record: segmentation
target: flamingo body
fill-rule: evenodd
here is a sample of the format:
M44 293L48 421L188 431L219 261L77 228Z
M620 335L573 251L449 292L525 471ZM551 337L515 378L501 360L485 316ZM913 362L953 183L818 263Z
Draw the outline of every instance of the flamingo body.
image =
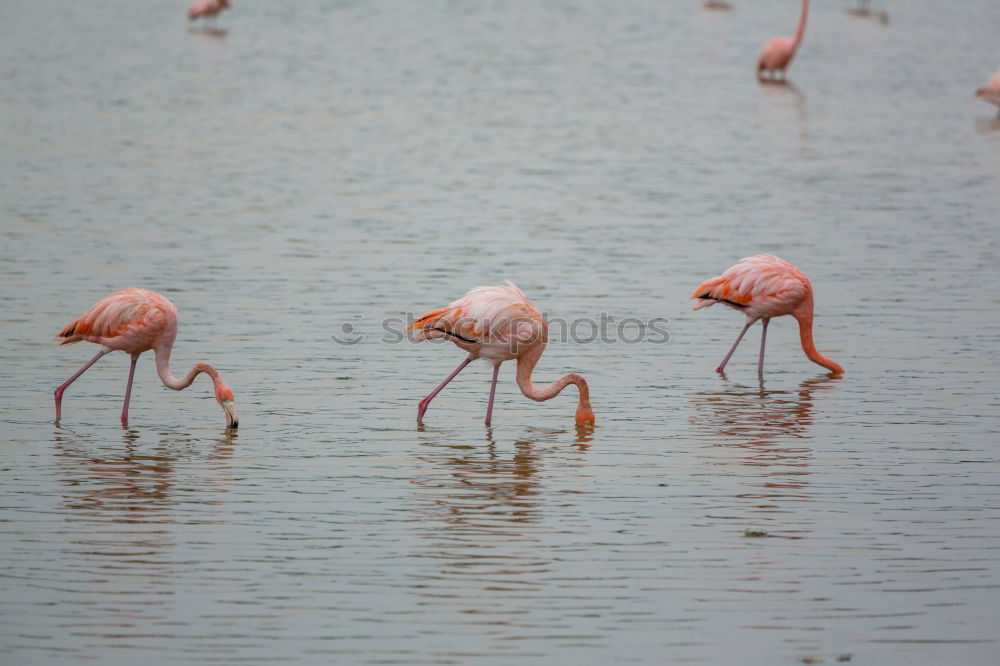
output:
M797 45L792 38L784 37L776 37L768 40L763 46L758 59L757 68L758 72L783 72L788 66L795 54Z
M764 341L767 326L771 318L790 314L799 321L802 349L812 361L829 369L837 375L844 372L840 365L824 357L816 350L812 336L814 298L811 284L805 273L789 263L773 255L765 254L742 259L719 276L705 281L695 289L690 298L698 300L693 310L721 303L745 313L747 325L717 370L721 373L748 328L758 320L762 321L763 331L758 373L763 374Z
M123 351L133 357L122 415L123 426L127 424L129 396L136 362L142 353L152 350L156 354L158 376L166 387L180 391L190 385L199 373L209 374L213 381L216 399L225 411L228 427L234 428L238 426L235 409L233 392L213 367L206 363L197 363L183 379L175 378L169 369L169 358L179 325L179 313L173 303L163 296L147 289L127 288L108 295L67 326L56 336L62 345L85 341L100 345L102 349L90 362L55 391L56 409L56 423L61 419L61 400L65 389L102 356L113 351Z
M589 401L589 388L584 378L577 373L569 373L545 389L531 383L531 373L547 343L547 324L544 318L517 286L508 281L506 285L477 287L446 307L432 311L415 320L407 329L415 331L415 339L447 339L470 354L467 359L436 389L421 402L417 413L420 422L432 398L472 360L482 358L493 363L494 372L486 421L486 426L490 426L493 400L500 363L516 359L518 366L516 380L523 394L533 400L542 401L553 398L571 383L579 388L580 397L576 413L577 425L593 424L595 420Z
M976 91L975 96L980 99L1000 107L1000 70L992 74L986 85ZM1000 114L1000 109L997 113Z
M773 79L779 72L784 76L785 71L791 62L804 36L808 12L809 0L802 0L802 5L799 24L794 37L777 37L769 39L763 46L758 58L756 69L759 78L763 78L765 73L769 73Z
M426 314L411 324L416 339L449 339L461 348L482 358L495 361L514 360L521 345L539 341L547 330L543 318L519 288L509 282L502 286L477 287L446 307Z
M198 18L202 18L215 17L224 10L231 7L229 0L197 0L190 6L188 14L189 20L194 20Z
M57 337L62 345L85 341L101 345L112 350L120 350L130 354L140 354L151 350L158 341L173 343L179 322L179 313L173 303L163 296L142 288L127 288L111 294L100 300L60 332Z

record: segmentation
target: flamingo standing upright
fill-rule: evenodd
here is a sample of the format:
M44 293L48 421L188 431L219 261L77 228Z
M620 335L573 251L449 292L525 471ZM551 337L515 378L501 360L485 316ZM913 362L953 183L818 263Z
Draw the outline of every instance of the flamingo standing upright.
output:
M446 307L427 313L412 323L407 330L416 330L415 339L448 339L470 355L435 389L419 403L417 421L421 422L431 400L470 363L480 357L493 363L493 374L485 425L490 426L496 386L500 365L507 360L517 360L516 382L522 393L530 399L541 402L556 397L568 384L575 384L579 391L579 401L575 415L576 425L594 424L595 417L589 401L589 389L586 380L576 372L567 374L546 388L535 386L530 377L547 343L547 322L517 286L507 280L506 286L485 286L475 288Z
M996 105L1000 108L1000 68L994 72L984 87L978 89L975 94L976 97L983 100ZM998 109L998 117L1000 117L1000 109Z
M762 379L766 333L770 318L789 314L798 319L802 349L809 359L839 375L844 373L842 366L818 353L813 340L813 316L814 302L812 286L807 276L793 265L775 256L765 254L742 259L719 276L705 281L693 293L689 298L699 300L693 310L721 303L744 312L748 321L716 371L721 373L749 328L758 319L762 321L762 334L757 375Z
M157 372L163 384L173 390L182 390L190 386L198 374L205 373L213 379L215 398L225 412L228 428L238 428L233 392L213 367L206 363L197 363L181 380L174 376L169 367L169 361L178 326L178 309L166 297L145 289L127 288L106 296L66 327L56 336L62 345L85 341L101 345L102 349L76 373L54 391L57 425L61 419L61 401L66 389L104 355L116 350L124 351L132 357L121 418L123 426L127 425L130 394L137 361L142 353L151 350L155 352Z
M794 38L778 37L769 39L762 48L757 63L757 77L763 80L765 72L769 73L770 78L774 80L780 71L784 80L785 71L795 54L803 38L806 25L809 4L809 0L802 0L800 19Z
M223 10L231 8L230 0L197 0L190 6L188 14L189 20L194 20L198 18L202 18L206 19L210 17L214 19Z

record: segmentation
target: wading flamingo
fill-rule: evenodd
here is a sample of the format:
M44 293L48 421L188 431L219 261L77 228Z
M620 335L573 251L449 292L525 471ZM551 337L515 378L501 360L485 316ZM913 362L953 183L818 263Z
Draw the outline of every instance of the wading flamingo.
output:
M765 43L760 53L757 63L757 74L758 78L764 79L764 73L768 72L771 79L775 79L778 72L782 73L782 80L785 76L785 71L795 54L804 36L808 12L809 0L802 0L800 19L794 38L780 37L772 38Z
M108 295L56 335L62 345L85 341L101 345L102 349L76 373L54 391L57 425L61 418L61 402L65 390L100 358L113 351L120 350L132 356L121 419L123 426L127 425L129 401L136 364L140 354L150 350L155 352L157 372L163 384L173 390L182 390L190 386L198 374L207 373L213 380L216 399L226 414L227 428L238 428L233 392L213 367L206 363L197 363L182 380L175 377L169 367L169 361L178 326L178 310L167 298L146 289L128 288Z
M555 398L568 384L575 384L579 391L579 401L575 415L576 425L594 424L595 417L589 402L588 382L578 373L569 373L544 389L532 384L531 375L547 344L547 322L517 286L507 280L506 286L485 286L475 288L448 306L425 314L410 325L407 330L416 330L415 339L448 339L470 355L435 389L419 403L417 420L420 424L431 400L470 363L480 357L493 363L493 375L485 422L486 427L490 425L498 374L502 361L517 360L516 382L524 396L539 402Z
M792 315L798 320L803 351L811 361L827 368L835 374L843 374L844 370L839 364L821 355L815 347L812 334L814 301L812 287L806 275L791 264L773 255L760 255L742 259L719 276L705 281L693 293L689 298L699 300L692 310L722 303L745 313L747 323L716 371L722 373L735 350L751 325L759 319L763 325L757 375L763 380L763 364L767 327L772 316Z
M1000 108L1000 68L989 79L986 86L978 89L975 94L976 97L985 101L996 105ZM1000 117L1000 109L998 109L998 117Z
M845 12L850 15L862 18L875 18L885 25L889 24L889 17L888 12L872 10L869 6L871 0L859 0L859 7L850 8Z
M230 0L196 0L191 6L188 13L189 20L194 20L198 18L214 18L223 10L231 8Z

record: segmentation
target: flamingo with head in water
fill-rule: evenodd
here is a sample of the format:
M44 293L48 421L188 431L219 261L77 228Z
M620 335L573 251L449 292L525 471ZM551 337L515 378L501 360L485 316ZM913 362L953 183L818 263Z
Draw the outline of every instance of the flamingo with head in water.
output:
M54 391L57 425L61 418L61 402L66 389L103 356L117 350L125 351L132 357L121 418L123 426L127 425L129 403L135 369L139 356L146 351L153 350L156 357L157 372L163 384L173 390L182 390L190 386L198 374L207 373L213 381L216 400L224 410L228 428L237 428L238 422L235 410L233 392L213 367L206 363L198 363L182 378L175 377L169 367L169 361L178 326L178 310L167 298L146 289L129 288L107 295L56 335L62 345L85 341L101 345L102 349L76 373Z
M757 60L757 77L763 79L766 72L773 81L779 72L784 80L786 70L800 45L804 36L808 12L809 0L802 0L800 19L794 38L782 37L771 38L764 45Z
M758 365L758 375L762 380L765 343L768 324L772 317L790 315L796 318L799 324L802 349L811 361L829 369L834 374L843 374L844 370L840 365L820 354L813 341L813 316L814 302L812 286L807 276L793 265L775 256L764 254L743 259L719 276L705 281L689 297L698 301L693 310L721 303L745 313L747 321L742 331L716 371L721 373L750 326L758 320L762 321L762 334Z
M431 400L472 361L481 358L493 363L493 374L485 424L490 427L494 399L500 365L507 360L517 360L516 382L522 393L530 399L541 402L555 397L570 384L577 385L579 400L575 415L576 425L594 424L595 417L589 401L589 388L585 379L577 373L568 373L546 388L532 384L531 375L547 343L547 322L518 287L508 281L506 285L477 287L446 307L427 313L412 323L407 329L416 331L415 339L446 339L470 354L433 392L419 402L417 420L421 422Z

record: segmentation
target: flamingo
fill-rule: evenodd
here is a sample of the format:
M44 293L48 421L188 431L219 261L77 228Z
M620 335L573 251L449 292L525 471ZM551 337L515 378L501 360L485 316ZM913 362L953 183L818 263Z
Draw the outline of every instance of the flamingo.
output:
M798 320L803 351L811 361L827 368L837 375L843 374L844 370L839 364L821 355L815 347L812 334L814 301L811 283L803 272L791 264L773 255L765 254L742 259L719 276L705 281L692 294L689 299L699 299L693 310L721 303L745 313L748 321L716 371L721 373L750 326L758 320L762 321L762 334L758 366L758 376L762 381L766 333L770 318L790 314Z
M808 12L809 0L802 0L802 5L799 23L794 38L780 37L771 38L764 45L760 53L757 64L757 72L758 78L763 79L764 72L770 72L770 79L775 79L777 72L781 72L783 79L785 75L785 70L794 56L804 36Z
M419 403L417 420L420 424L431 400L470 363L480 357L493 363L493 374L485 425L490 426L498 375L501 364L508 360L517 360L516 383L526 397L539 402L555 398L568 384L575 384L579 391L579 401L575 415L576 425L581 426L595 423L595 415L590 405L588 384L580 374L570 372L546 388L534 386L530 376L547 343L547 322L517 286L508 280L505 286L483 286L475 288L446 307L427 313L412 323L407 330L416 330L415 339L448 339L470 355L435 389Z
M128 288L113 293L100 300L86 312L62 330L56 337L62 345L85 341L101 345L102 349L77 372L55 390L56 424L60 423L62 398L66 389L98 360L110 352L118 350L124 351L132 357L121 418L122 425L127 426L130 395L137 361L142 353L153 349L156 357L157 372L163 384L173 390L182 390L190 386L198 374L206 372L213 380L216 400L224 410L228 428L238 428L233 391L223 380L215 368L206 363L197 363L182 380L174 376L169 367L169 361L178 326L178 311L172 302L163 296L142 288Z
M724 0L705 0L702 4L703 9L711 10L728 11L732 9L732 5Z
M846 13L855 16L862 18L876 18L883 24L887 25L889 22L889 17L888 12L872 10L869 6L871 0L859 0L859 7L849 8Z
M231 8L230 0L196 0L191 6L188 13L189 20L193 20L200 18L215 17L224 10Z
M1000 69L998 69L990 78L985 86L977 90L975 94L976 97L985 101L996 105L1000 108ZM998 117L1000 117L1000 109L998 109Z

